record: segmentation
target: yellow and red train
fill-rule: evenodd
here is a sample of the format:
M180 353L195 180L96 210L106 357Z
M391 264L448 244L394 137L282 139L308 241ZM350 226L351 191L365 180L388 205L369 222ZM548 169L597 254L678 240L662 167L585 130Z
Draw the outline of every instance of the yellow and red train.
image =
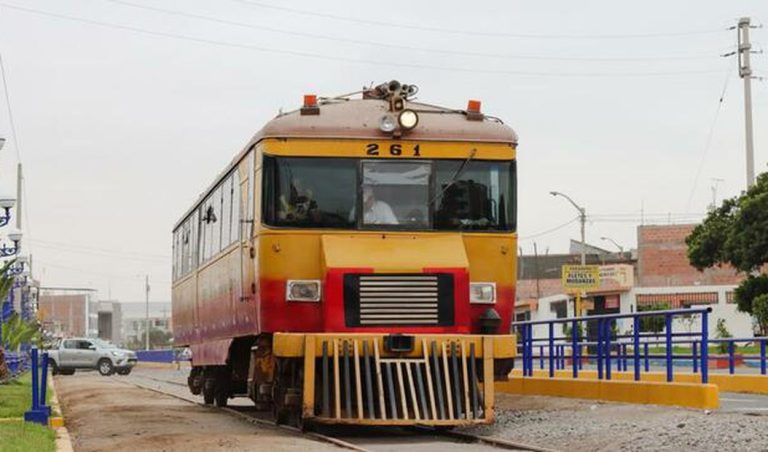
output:
M493 375L502 379L510 372L516 351L515 337L509 333L515 298L516 250L516 133L499 120L482 114L478 101L471 101L465 111L411 101L417 87L392 81L348 96L328 98L305 96L301 109L281 114L265 125L176 224L173 234L173 320L176 344L192 349L192 368L188 381L191 392L203 395L206 402L225 406L229 397L248 396L260 407L273 409L277 422L405 425L418 424L445 426L493 421Z

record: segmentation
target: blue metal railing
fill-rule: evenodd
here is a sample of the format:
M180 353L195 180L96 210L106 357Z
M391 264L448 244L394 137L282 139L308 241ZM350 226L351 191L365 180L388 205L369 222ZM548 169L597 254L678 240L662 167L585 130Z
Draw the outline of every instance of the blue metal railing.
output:
M666 368L666 380L670 382L674 380L674 361L673 344L681 342L675 338L688 338L687 343L696 343L701 352L695 352L691 358L696 368L700 368L701 382L707 384L709 373L709 343L713 341L729 341L725 339L717 340L710 340L708 327L710 308L691 308L661 311L647 311L628 314L609 314L549 320L514 322L513 325L519 333L523 376L533 376L534 362L534 344L545 343L539 346L539 368L544 369L544 349L547 349L548 370L550 379L555 376L555 371L564 369L567 361L566 352L570 348L572 376L578 379L579 372L583 367L583 359L593 360L596 364L598 378L610 380L613 366L618 371L628 371L628 348L631 344L631 359L633 366L635 380L639 382L643 368L647 373L650 369L649 339L663 337L662 343L666 346L664 356L664 364ZM673 332L673 320L678 317L689 317L700 316L700 332ZM665 330L663 334L641 332L641 318L663 317ZM631 319L633 327L631 334L619 334L613 330L616 320ZM571 332L570 336L555 336L555 325L568 325ZM546 326L546 337L534 337L534 326ZM584 340L581 330L583 324L586 331L592 330L595 340ZM587 353L581 352L586 347ZM641 357L641 344L643 348Z
M577 378L585 363L594 365L599 379L611 379L613 367L618 371L628 371L631 361L635 380L641 380L641 372L649 372L652 366L665 368L667 381L674 381L674 367L691 366L694 374L700 374L702 382L708 382L710 365L714 362L718 368L727 368L729 374L735 374L738 362L748 367L759 367L759 375L767 375L766 346L768 337L708 339L709 310L705 308L663 311L651 311L633 314L615 314L551 320L520 322L513 324L521 336L520 347L524 376L532 376L536 358L540 370L549 369L549 376L554 377L555 371L565 369L567 360L571 360L572 375ZM696 332L673 332L674 318L680 316L689 317L693 315L701 316L701 329ZM664 333L649 333L640 331L643 317L663 317L665 329ZM622 334L612 331L613 321L631 318L632 333ZM747 354L737 354L738 346L745 343L759 346L757 353ZM555 336L555 324L570 325L571 336ZM591 323L593 340L585 340L579 329L586 322L588 331ZM546 337L534 337L533 331L536 326L546 329ZM712 356L709 349L712 344L721 346L723 350L720 354ZM663 353L651 353L651 347L664 346ZM688 349L680 352L680 346Z

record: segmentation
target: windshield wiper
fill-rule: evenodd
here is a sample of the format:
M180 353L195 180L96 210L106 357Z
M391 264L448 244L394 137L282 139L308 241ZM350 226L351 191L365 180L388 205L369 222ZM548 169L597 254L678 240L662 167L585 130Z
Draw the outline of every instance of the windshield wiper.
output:
M472 148L467 158L463 160L459 167L453 175L446 186L431 199L427 205L429 207L451 187L457 182L459 178L463 173L467 166L475 156L477 152L477 148Z

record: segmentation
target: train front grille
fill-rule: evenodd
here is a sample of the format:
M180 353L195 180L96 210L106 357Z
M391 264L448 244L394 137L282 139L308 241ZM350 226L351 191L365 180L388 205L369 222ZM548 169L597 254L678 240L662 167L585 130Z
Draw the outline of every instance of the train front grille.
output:
M420 326L445 326L453 323L453 278L451 274L437 274L402 274L398 275L382 274L346 274L344 282L344 297L346 322L348 326L395 326L399 325Z
M390 423L456 424L487 421L483 392L480 386L481 362L474 344L459 340L424 340L419 344L424 356L416 358L381 357L378 340L333 339L322 341L321 352L316 361L313 417L322 422L355 422Z

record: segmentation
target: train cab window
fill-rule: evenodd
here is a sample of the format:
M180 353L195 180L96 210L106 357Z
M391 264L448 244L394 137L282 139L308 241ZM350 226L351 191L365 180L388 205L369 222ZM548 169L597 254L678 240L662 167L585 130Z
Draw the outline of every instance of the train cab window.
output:
M431 171L431 165L427 163L365 161L362 165L362 216L362 225L366 227L379 225L398 226L402 228L412 228L423 229L428 227L430 216L428 211L429 197L429 186Z
M434 225L436 229L451 230L514 230L515 224L515 172L514 162L438 160L435 165Z
M265 156L263 164L264 180L264 219L266 223L277 226L323 228L353 228L355 224L354 217L350 218L356 199L356 188L357 161L350 159L307 158L295 157L288 158Z

